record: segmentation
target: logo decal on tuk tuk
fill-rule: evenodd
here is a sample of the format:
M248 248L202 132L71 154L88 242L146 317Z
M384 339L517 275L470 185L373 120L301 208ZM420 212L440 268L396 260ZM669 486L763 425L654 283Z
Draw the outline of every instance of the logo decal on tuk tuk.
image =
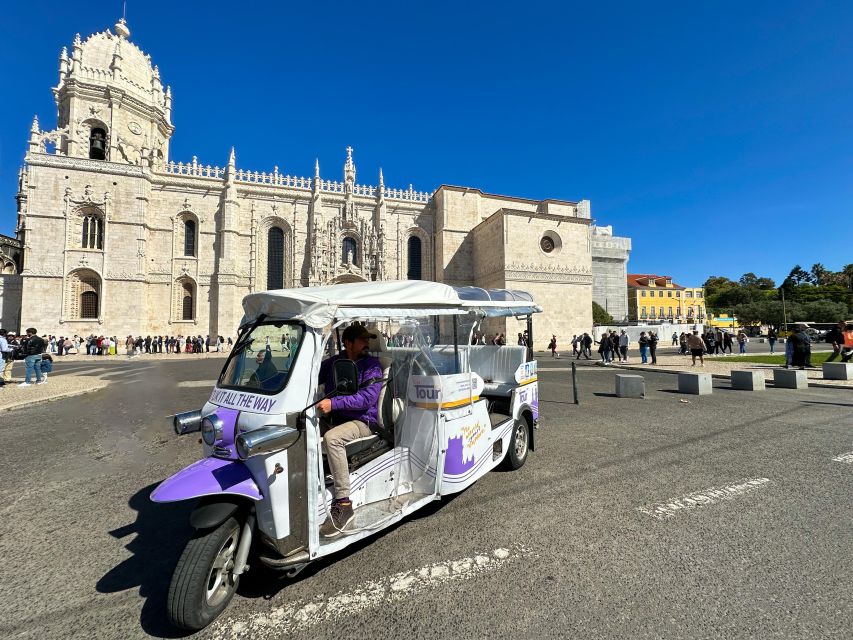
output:
M429 384L426 385L422 384L414 384L417 400L437 400L440 394L440 390L435 388L433 385Z
M210 402L219 405L227 405L233 407L246 409L265 413L269 413L278 402L276 399L258 396L221 389L217 389L210 395Z

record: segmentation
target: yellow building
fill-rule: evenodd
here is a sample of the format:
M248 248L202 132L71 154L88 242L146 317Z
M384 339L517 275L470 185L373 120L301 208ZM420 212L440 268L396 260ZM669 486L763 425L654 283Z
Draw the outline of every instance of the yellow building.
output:
M684 287L673 282L672 277L649 274L627 274L629 313L630 321L647 322L704 322L706 318L704 291L702 287Z

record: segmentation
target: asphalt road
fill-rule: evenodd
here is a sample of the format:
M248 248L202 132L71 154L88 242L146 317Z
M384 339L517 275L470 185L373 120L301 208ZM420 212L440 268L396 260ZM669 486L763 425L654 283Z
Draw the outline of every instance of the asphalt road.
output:
M735 392L716 380L714 396L698 397L674 394L675 376L645 372L647 400L612 398L616 370L584 365L579 370L581 405L571 404L568 361L543 360L540 378L542 426L536 433L536 450L519 472L494 472L463 493L330 560L309 567L293 582L262 570L248 574L238 595L220 621L197 637L314 638L442 637L713 638L848 638L853 621L850 585L853 573L853 466L843 455L853 452L853 393L846 390ZM172 435L165 415L202 405L221 361L203 360L162 364L147 360L117 366L112 387L90 394L0 415L6 450L0 475L4 519L0 525L0 635L4 638L134 638L179 636L165 623L164 602L171 571L190 533L187 505L155 506L147 498L156 483L198 457L197 439ZM402 576L411 589L396 590Z

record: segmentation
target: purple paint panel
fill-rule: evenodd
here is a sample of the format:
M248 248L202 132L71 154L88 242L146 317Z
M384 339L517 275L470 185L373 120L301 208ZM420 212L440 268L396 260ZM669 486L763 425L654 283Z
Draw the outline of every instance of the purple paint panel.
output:
M474 466L475 460L473 455L467 460L463 460L463 439L461 436L449 439L448 446L445 457L444 470L444 474L456 475L460 475Z
M151 500L155 502L171 502L185 500L207 495L226 494L240 495L258 501L263 498L247 467L241 462L210 457L199 461L185 468L161 483L151 494Z
M223 425L223 435L222 439L216 446L225 447L229 453L228 458L232 460L237 460L238 458L236 451L235 442L237 429L236 422L240 412L239 410L222 407L218 407L214 412L222 421Z

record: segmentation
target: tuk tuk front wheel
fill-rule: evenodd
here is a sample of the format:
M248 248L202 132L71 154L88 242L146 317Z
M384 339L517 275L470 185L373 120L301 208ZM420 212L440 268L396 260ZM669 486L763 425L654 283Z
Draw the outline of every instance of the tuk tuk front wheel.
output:
M240 577L232 575L241 529L240 524L233 516L215 528L198 531L190 540L176 566L168 592L167 603L169 619L177 627L188 630L199 630L207 626L226 608L237 589Z
M529 452L530 434L530 425L526 416L521 416L516 422L509 440L509 444L508 449L504 463L505 468L512 470L518 469L524 465Z

